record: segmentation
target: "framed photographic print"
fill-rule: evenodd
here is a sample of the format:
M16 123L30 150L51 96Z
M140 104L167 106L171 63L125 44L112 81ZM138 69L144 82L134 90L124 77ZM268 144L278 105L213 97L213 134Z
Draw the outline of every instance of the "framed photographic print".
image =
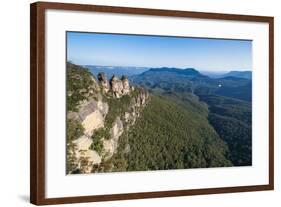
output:
M267 190L274 189L273 146L273 17L163 10L59 3L39 2L31 4L31 74L30 124L31 142L31 185L31 202L38 205L162 197Z

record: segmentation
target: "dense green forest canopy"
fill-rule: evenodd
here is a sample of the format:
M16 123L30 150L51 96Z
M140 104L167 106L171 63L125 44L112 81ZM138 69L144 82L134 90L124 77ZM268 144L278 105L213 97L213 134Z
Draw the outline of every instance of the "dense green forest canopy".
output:
M229 158L235 166L247 166L252 164L252 118L251 103L244 101L231 98L227 98L222 96L212 95L202 96L199 98L204 102L208 103L210 112L208 118L210 123L215 129L220 136L222 140L226 142L228 146L230 151Z
M232 166L231 162L227 160L225 156L228 152L228 148L215 131L209 124L206 116L204 116L205 109L202 108L201 114L195 112L199 110L190 104L179 104L174 102L173 99L167 96L152 96L152 100L148 107L144 110L143 115L134 127L128 137L131 148L130 154L128 156L128 170L155 170L208 167L213 167Z

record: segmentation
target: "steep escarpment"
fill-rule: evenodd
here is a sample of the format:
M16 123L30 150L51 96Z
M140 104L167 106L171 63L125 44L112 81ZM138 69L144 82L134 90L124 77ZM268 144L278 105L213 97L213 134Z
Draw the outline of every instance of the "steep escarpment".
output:
M122 134L127 132L136 121L147 103L149 98L148 92L144 89L130 86L128 78L122 75L121 79L114 75L109 81L103 72L99 74L96 79L88 70L79 66L67 62L67 173L90 173L99 170L107 162L108 171L115 166L114 162L108 163L117 151L119 143L119 138Z

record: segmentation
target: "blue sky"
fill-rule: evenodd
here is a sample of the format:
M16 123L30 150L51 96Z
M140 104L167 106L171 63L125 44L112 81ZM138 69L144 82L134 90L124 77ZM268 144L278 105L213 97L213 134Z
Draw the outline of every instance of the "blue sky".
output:
M236 70L252 70L252 41L246 40L230 40L220 39L192 38L186 37L182 38L176 37L133 35L104 34L96 33L67 32L67 60L76 64L85 65L123 66L154 67L174 67L183 68L192 67L201 70L214 72Z

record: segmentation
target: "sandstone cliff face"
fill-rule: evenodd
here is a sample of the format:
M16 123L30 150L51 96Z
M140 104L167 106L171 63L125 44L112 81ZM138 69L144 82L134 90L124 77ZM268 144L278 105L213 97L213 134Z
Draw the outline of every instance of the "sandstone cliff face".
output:
M121 135L129 130L141 113L141 112L148 102L149 97L148 92L140 88L136 89L130 86L128 78L124 76L120 79L116 76L114 76L108 81L104 73L100 73L98 76L98 82L94 82L94 86L93 94L88 95L89 98L79 102L78 111L68 111L67 118L79 122L83 129L83 134L70 143L75 146L70 154L72 154L73 163L76 167L68 172L70 173L78 171L80 173L91 173L100 166L103 162L108 160L117 152L118 148L119 139ZM129 144L126 148L126 153L129 153L130 147ZM90 90L86 89L87 93Z
M68 118L79 120L82 124L85 130L85 134L89 136L93 135L93 131L104 126L104 119L106 115L108 112L108 104L105 102L103 102L102 97L99 95L97 100L91 99L85 102L81 102L80 108L78 112L68 112Z
M119 137L124 133L122 132L128 131L132 125L134 125L136 120L140 115L141 114L141 110L145 107L148 101L149 97L148 92L143 89L140 89L139 93L131 98L129 105L126 111L118 116L116 118L114 122L110 131L109 139L103 138L103 144L104 148L105 160L111 158L113 154L117 151Z
M96 151L92 150L89 149L91 145L94 142L89 137L85 136L82 136L72 142L77 146L77 150L75 150L75 156L77 160L77 168L81 169L82 166L83 168L83 172L86 173L91 173L92 169L92 165L96 165L101 163L101 157ZM83 163L86 159L87 163Z
M107 138L102 138L103 145L104 151L104 156L105 160L111 158L116 151L117 150L119 137L121 136L124 131L124 128L123 123L120 118L119 115L114 122L112 127L110 130L110 135L109 139Z

